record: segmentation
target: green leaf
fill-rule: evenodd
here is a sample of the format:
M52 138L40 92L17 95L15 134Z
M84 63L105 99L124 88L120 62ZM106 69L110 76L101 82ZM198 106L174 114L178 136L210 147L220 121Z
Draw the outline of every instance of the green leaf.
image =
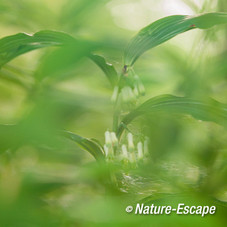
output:
M112 64L107 63L104 58L104 57L97 55L91 54L89 57L89 58L94 61L93 62L97 64L105 74L113 87L117 84L118 80L118 76L116 71Z
M98 161L99 161L103 160L104 156L104 153L101 146L93 140L88 139L80 136L71 132L67 131L63 131L63 135L67 138L70 139L75 142L83 149L87 151Z
M142 104L123 118L122 123L119 127L117 134L119 138L124 130L124 125L128 124L136 118L142 115L147 114L151 114L155 112L161 112L183 114L188 114L200 120L207 121L212 121L222 125L227 126L227 105L218 102L212 99L208 101L201 101L188 98L184 97L178 97L170 95L160 95L162 96L157 96L148 100Z
M90 54L91 48L94 44L87 42L80 41L65 33L56 31L46 30L44 31L40 31L32 35L20 33L0 39L0 67L7 63L16 57L31 51L45 47L57 46L61 47L45 58L44 59L43 64L41 64L41 69L39 69L38 76L42 78L47 76L47 75L56 73L61 74L62 69L71 68L81 57L86 56L96 63L103 71L112 85L113 86L117 83L118 79L117 73L115 69L111 64L107 63L103 57L96 55Z
M157 46L165 42L179 34L195 28L206 29L211 27L215 25L227 23L227 13L209 13L193 17L190 16L180 15L169 16L156 21L141 30L130 42L127 47L125 51L124 58L124 62L125 66L132 66L135 62L142 54L148 50Z
M44 47L55 46L57 46L70 43L76 40L68 34L62 32L52 31L46 30L48 31L42 31L38 32L33 35L31 35L23 33L19 33L15 35L5 37L1 39L0 40L0 67L2 66L11 60L18 56L28 52L34 50Z

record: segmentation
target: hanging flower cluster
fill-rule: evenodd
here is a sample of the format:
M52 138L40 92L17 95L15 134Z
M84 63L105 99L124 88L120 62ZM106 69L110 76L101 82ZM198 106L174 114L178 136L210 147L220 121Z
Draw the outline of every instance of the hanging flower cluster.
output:
M138 98L141 96L145 95L145 89L143 84L138 75L133 75L132 77L131 75L132 85L133 86L126 85L128 86L122 86L124 87L120 89L119 86L115 86L111 99L112 102L116 102L117 98L121 98L119 99L122 100L123 103L128 103L133 102Z
M123 162L124 165L130 165L135 167L139 164L137 163L143 162L145 158L148 154L148 138L147 138L143 141L144 142L140 141L136 144L136 147L134 144L133 137L132 133L128 133L127 136L127 144L119 144L119 142L114 132L106 131L105 134L105 143L104 147L105 155L107 162Z

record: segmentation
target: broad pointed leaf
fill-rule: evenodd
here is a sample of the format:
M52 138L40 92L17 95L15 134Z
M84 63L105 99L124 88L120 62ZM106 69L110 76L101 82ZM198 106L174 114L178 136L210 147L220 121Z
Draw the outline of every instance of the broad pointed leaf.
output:
M188 98L184 97L178 97L170 95L162 95L150 99L145 102L138 107L123 118L122 123L118 129L118 137L120 137L124 129L124 126L128 124L135 119L135 118L145 114L151 114L157 112L188 114L200 120L208 121L212 121L222 125L227 126L227 105L218 102L212 99L208 101L201 101Z
M53 73L57 71L60 73L62 67L64 70L66 66L68 69L72 65L83 56L85 55L89 57L95 63L101 68L107 77L113 87L117 83L118 79L117 73L115 69L111 64L107 63L103 57L95 55L90 54L91 48L91 43L80 41L67 34L63 32L54 31L48 30L43 30L45 31L40 31L32 35L24 33L20 33L2 38L0 41L0 67L17 57L28 52L45 47L55 46L59 46L64 47L59 50L57 50L50 56L46 59L44 59L48 62L41 66L46 69L42 69L44 75L41 75L41 77L45 76L49 73ZM54 65L56 67L51 67Z
M142 54L148 50L157 46L176 36L177 35L192 29L198 28L203 29L207 29L215 25L227 23L227 13L209 13L193 17L192 16L180 15L169 16L158 20L144 28L131 40L127 47L125 51L124 58L124 62L125 66L132 66L135 62Z
M62 45L66 43L73 42L75 39L69 35L66 35L68 34L62 32L52 31L46 30L48 31L42 31L38 32L33 35L31 35L23 33L19 33L15 35L5 37L1 39L0 40L0 67L16 57L30 51L44 47L53 46L57 46Z
M104 57L98 55L92 54L88 57L91 57L89 58L95 62L93 63L96 63L101 69L105 74L113 87L117 84L118 78L117 73L115 69L112 64L107 63L104 58Z
M92 140L85 138L71 132L65 131L64 130L63 135L69 139L70 139L75 142L83 149L89 152L95 159L100 161L101 160L104 158L104 154L100 145Z

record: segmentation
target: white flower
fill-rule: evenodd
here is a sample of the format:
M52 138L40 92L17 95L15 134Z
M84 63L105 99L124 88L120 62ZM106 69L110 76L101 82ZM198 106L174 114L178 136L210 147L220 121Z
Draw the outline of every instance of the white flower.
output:
M104 146L105 155L107 158L109 154L109 150L107 146L106 147L106 143Z
M111 135L109 131L106 131L105 134L105 143L108 147L112 146Z
M127 86L123 88L122 91L122 97L124 102L129 102L135 100L136 97L135 96L131 87Z
M142 142L140 142L137 144L138 156L138 160L142 160L143 158L143 146Z
M139 91L137 85L138 84L133 85L135 86L133 90L134 95L138 98L139 96Z
M112 143L115 147L116 146L118 145L118 140L116 136L115 132L111 132L110 134Z
M127 159L128 161L128 153L126 145L123 144L122 147L122 153L123 159Z
M132 133L128 133L128 146L130 150L133 150L134 148L133 137Z

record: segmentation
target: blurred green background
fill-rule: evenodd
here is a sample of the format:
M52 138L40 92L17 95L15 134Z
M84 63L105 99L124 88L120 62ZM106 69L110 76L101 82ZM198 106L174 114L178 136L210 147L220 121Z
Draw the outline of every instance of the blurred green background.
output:
M104 145L104 131L112 129L113 107L111 97L113 90L102 71L90 59L79 56L93 49L93 45L100 46L94 52L103 56L121 73L123 52L129 40L143 27L160 18L173 14L193 15L208 12L226 12L227 4L226 0L158 0L98 0L94 1L82 0L12 0L0 0L0 38L22 32L32 34L41 30L51 30L62 31L87 42L78 45L78 57L72 67L68 68L58 57L58 47L49 47L27 53L11 61L0 69L0 226L6 227L57 226L190 226L225 226L227 222L226 218L227 186L227 134L223 127L214 123L199 121L187 115L173 114L166 112L141 117L128 126L133 135L146 135L150 138L149 157L145 164L125 175L120 171L121 167L108 167L97 164L94 158L75 143L60 136L58 132L64 129L87 138L94 138ZM141 103L149 98L163 94L170 94L205 99L209 97L223 103L227 103L227 66L226 62L227 52L227 26L218 26L207 30L195 30L182 34L144 54L136 63L134 69L145 86L146 94L137 103ZM126 206L135 204L139 201L143 201L166 205L181 202L189 204L210 204L218 206L216 215L203 218L199 216L150 216L138 216L125 213ZM109 170L117 174L118 186L109 182ZM45 79L39 80L40 71Z

